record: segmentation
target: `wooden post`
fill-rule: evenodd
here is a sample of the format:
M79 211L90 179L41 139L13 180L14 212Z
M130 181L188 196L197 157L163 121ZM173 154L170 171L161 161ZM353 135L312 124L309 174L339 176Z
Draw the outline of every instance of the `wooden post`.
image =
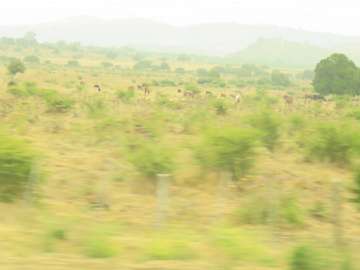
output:
M28 180L27 186L24 195L24 199L27 204L32 204L34 201L34 196L36 183L38 182L39 174L39 170L38 161L34 161L32 165Z
M157 200L156 221L156 227L159 228L163 227L166 225L167 221L169 202L169 189L170 175L168 174L158 174L157 177L157 185L156 194Z
M338 179L334 179L332 183L332 194L331 198L333 206L333 228L334 244L338 247L342 247L344 243L343 234L342 212L343 211L342 206L341 183Z
M216 207L215 222L221 221L223 219L225 211L227 204L228 194L229 189L229 185L231 181L232 176L231 173L227 172L219 172L218 175L218 183L217 192Z

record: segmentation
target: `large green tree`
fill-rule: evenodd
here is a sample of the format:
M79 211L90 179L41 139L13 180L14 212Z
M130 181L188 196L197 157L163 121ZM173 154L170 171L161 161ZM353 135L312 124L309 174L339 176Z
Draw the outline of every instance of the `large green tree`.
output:
M356 95L360 94L360 71L357 67L346 55L342 54L334 54L329 57L321 61L317 65L315 71L315 77L313 81L313 84L315 91L323 95L335 94L340 95Z

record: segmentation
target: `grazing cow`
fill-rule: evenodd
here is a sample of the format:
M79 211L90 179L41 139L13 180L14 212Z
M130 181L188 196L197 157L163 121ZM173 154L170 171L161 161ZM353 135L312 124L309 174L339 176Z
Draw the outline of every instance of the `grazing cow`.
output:
M293 97L288 95L284 95L283 98L285 102L288 106L292 105L294 103L294 99Z
M326 101L325 97L321 96L323 95L317 94L306 94L304 98L305 98L305 100L321 101Z
M95 86L94 84L94 88L96 88L98 92L101 92L102 90L100 86L101 85L96 84Z
M146 85L144 88L144 95L146 96L150 95L150 90Z
M184 91L183 95L186 97L192 97L193 98L194 97L194 93L190 91Z

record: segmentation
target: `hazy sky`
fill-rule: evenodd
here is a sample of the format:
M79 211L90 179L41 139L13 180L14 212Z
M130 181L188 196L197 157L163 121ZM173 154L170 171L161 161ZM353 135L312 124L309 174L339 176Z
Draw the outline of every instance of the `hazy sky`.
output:
M52 21L69 17L84 15L110 19L115 18L127 18L138 17L155 19L176 25L183 25L208 22L235 22L247 24L268 24L298 28L315 31L322 31L354 35L360 35L360 0L238 0L11 0L0 3L0 25L36 23Z

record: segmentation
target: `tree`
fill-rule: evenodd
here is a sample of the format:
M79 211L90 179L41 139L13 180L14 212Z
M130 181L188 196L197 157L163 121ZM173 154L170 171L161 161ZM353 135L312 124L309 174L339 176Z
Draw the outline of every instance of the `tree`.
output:
M36 33L32 32L28 32L24 35L23 39L27 44L32 45L37 44L36 35Z
M163 61L160 65L160 69L164 71L170 71L170 67L168 63L164 62Z
M313 85L316 92L323 95L335 94L340 95L356 95L360 94L360 72L354 63L343 54L334 54L329 57L320 61L317 65L315 71L315 77L313 81Z
M23 58L24 62L33 64L37 64L41 62L40 61L39 57L38 57L35 55L30 55Z
M273 84L273 85L278 86L283 86L285 87L290 85L290 81L288 75L285 74L275 70L275 71L272 72L271 76L271 80Z
M21 60L17 59L11 59L10 62L7 67L9 74L15 77L17 73L24 73L26 69L25 66Z
M315 76L315 72L312 70L305 70L299 75L298 79L299 78L303 80L311 81L313 80Z

